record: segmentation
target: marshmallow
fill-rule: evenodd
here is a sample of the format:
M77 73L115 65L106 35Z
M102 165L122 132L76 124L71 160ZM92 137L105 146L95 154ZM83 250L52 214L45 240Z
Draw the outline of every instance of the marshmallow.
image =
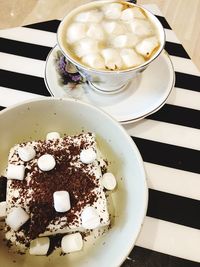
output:
M131 47L135 46L138 42L139 40L137 36L133 34L123 34L118 36L113 39L112 43L115 48L120 48Z
M138 54L132 49L128 48L125 48L121 50L120 54L122 59L125 66L126 67L133 67L144 63L145 61L143 57Z
M148 21L145 20L135 19L133 22L129 23L129 25L133 33L141 37L149 36L153 34L154 32L154 28L152 24Z
M6 216L6 208L7 204L6 206L6 201L2 201L1 203L0 201L0 220L5 218Z
M119 19L121 15L121 11L123 7L123 5L119 3L112 3L104 5L102 9L106 18L109 19Z
M143 13L141 9L137 7L132 7L134 8L128 8L122 11L121 15L121 19L125 21L134 20L136 18L142 19L146 19L146 17Z
M102 23L102 25L106 33L110 35L117 35L122 34L127 31L126 30L126 29L124 25L121 24L123 23L119 23L114 21L106 21Z
M151 55L153 51L157 46L158 48L159 43L157 38L155 37L149 37L151 38L147 38L143 40L143 41L138 44L137 45L135 48L137 52L145 57L149 58Z
M101 21L103 17L103 13L101 11L95 10L89 10L91 11L82 12L75 16L75 21L83 23L90 22L95 22L97 23Z
M67 40L67 42L71 44L75 42L80 40L85 37L86 32L87 28L85 24L79 23L72 23L69 27L67 31L67 36L66 34Z
M107 68L112 69L121 68L122 66L122 61L120 56L118 50L117 50L113 48L107 48L102 50L102 55L105 61L105 64Z
M50 245L50 239L47 237L40 237L35 239L30 242L30 248L29 253L32 255L46 255L49 249Z
M80 158L81 162L87 164L91 163L96 160L97 154L96 156L96 152L91 148L87 148L89 149L83 149L80 154Z
M12 179L23 180L24 178L25 171L25 167L26 166L22 165L9 164L7 170L7 177L8 179Z
M105 189L110 190L114 190L116 186L117 185L115 176L111 173L107 172L109 173L105 173L101 179L101 183Z
M82 57L89 54L96 53L97 53L99 49L98 48L98 41L91 38L87 38L87 37L81 40L76 44L74 48L74 52L78 57Z
M69 210L70 210L71 207L69 193L66 191L56 191L56 193L55 191L53 195L54 201L54 207L57 212L65 212Z
M98 69L104 69L105 67L104 61L102 57L98 54L91 54L87 55L82 58L82 62L87 65L93 68Z
M24 160L22 161L27 162L34 158L36 154L36 152L32 146L30 145L26 145L28 146L20 147L18 149L18 154L21 160Z
M83 212L81 213L82 227L86 229L94 229L100 226L100 218L95 208L91 206L84 208Z
M39 158L37 163L39 168L41 169L39 170L45 171L49 171L53 169L55 167L56 163L56 162L53 156L49 154L45 154L43 155Z
M8 226L15 231L18 231L22 225L26 223L28 221L29 217L25 210L20 207L13 207L9 212L5 221Z
M104 30L103 30L102 26L101 26L98 24L91 24L88 28L86 35L91 38L97 40L101 41L104 40L105 36Z
M80 251L82 249L83 245L83 241L82 237L80 233L76 233L72 234L66 235L62 238L61 242L61 246L62 252L67 253L78 251Z
M57 132L49 132L48 134L47 132L46 139L46 140L50 140L59 139L60 138L60 134Z

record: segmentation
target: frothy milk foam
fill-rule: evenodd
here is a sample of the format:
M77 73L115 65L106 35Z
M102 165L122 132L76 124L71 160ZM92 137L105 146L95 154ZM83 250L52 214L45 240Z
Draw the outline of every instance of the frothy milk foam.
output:
M62 31L62 42L68 54L76 61L85 66L101 70L124 70L138 66L144 63L151 58L154 53L159 49L160 45L159 35L154 24L143 9L125 2L114 2L104 3L99 2L94 5L88 5L80 11L75 12L72 16L67 19Z

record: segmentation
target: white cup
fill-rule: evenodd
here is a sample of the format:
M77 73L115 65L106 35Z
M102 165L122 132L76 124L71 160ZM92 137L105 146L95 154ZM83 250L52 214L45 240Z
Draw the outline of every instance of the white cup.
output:
M129 82L131 80L137 75L144 71L155 59L159 56L163 49L165 44L165 33L163 27L158 19L150 12L144 8L132 3L130 3L123 1L118 1L108 0L106 1L94 1L80 6L76 8L66 15L63 19L59 26L57 33L57 39L58 45L64 56L71 62L76 66L82 76L84 76L89 83L92 88L101 92L108 93L114 93L119 91L125 88ZM74 57L72 55L65 45L66 31L67 26L70 21L73 17L79 13L84 11L90 8L96 7L100 5L104 5L114 2L119 2L117 3L127 4L134 7L134 6L138 7L145 12L148 18L153 24L157 32L160 45L156 52L146 61L142 64L135 67L119 70L101 70L92 68L87 66L83 64Z

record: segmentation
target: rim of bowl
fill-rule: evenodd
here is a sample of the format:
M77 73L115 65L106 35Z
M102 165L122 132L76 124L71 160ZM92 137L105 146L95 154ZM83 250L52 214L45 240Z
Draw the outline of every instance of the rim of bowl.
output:
M129 242L130 244L127 248L127 249L126 253L120 256L119 257L117 265L118 264L122 264L133 248L134 247L144 221L145 216L146 216L148 204L148 197L149 199L148 190L147 179L143 160L138 148L137 147L135 143L131 138L130 136L119 122L109 114L105 111L88 103L85 103L79 100L75 99L66 98L44 97L40 97L32 99L23 101L18 104L15 104L8 107L0 111L0 118L5 113L9 111L11 111L21 106L37 102L41 102L45 101L50 102L57 102L61 101L68 102L78 103L82 105L86 106L99 112L109 119L123 134L125 138L126 138L134 152L139 166L141 171L144 189L143 192L143 196L144 204L143 211L140 216L140 225L138 226L138 230L134 238Z
M165 31L161 23L158 19L152 12L141 6L130 2L113 0L106 0L102 1L95 1L81 5L77 7L72 10L66 15L63 18L58 27L56 36L57 40L57 44L59 47L64 56L75 65L79 68L84 69L87 71L93 72L101 74L114 73L112 74L120 73L124 73L133 71L138 71L146 67L154 60L159 56L164 48L166 41L166 36ZM72 57L68 54L65 51L63 47L60 43L61 36L60 38L59 35L60 30L61 32L62 26L67 18L69 16L74 13L77 9L81 9L83 7L92 5L98 4L102 3L112 3L119 2L128 4L132 6L135 6L140 8L146 12L149 18L154 21L154 24L157 25L156 27L159 33L160 39L162 43L156 53L148 60L142 64L141 65L126 69L120 70L103 70L95 69L85 65L78 62Z

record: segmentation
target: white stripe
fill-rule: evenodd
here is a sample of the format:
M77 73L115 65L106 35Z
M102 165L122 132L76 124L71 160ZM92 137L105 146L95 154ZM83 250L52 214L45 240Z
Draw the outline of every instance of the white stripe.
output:
M0 52L0 68L5 70L21 73L38 77L44 77L45 63L45 61L19 56L14 55Z
M144 119L141 121L130 124L124 125L125 128L131 136L133 136L150 140L179 146L193 149L200 150L200 142L197 142L197 140L200 140L200 130L192 128L169 123L151 120L147 119ZM153 150L152 153L154 153Z
M149 188L160 191L189 198L195 199L200 201L200 174L192 173L193 172L184 171L159 165L154 164L145 162L146 163L144 163L147 175L147 181Z
M172 91L168 99L167 98L167 103L175 105L184 107L193 109L200 110L200 93L198 92L185 89L175 87Z
M175 43L179 43L180 45L180 42L176 35L173 31L169 29L165 29L166 37L166 41Z
M170 56L171 59L174 67L175 71L198 76L200 75L200 73L196 66L195 65L192 61L192 60L180 57L174 56Z
M34 29L22 27L15 27L17 28L1 29L0 31L0 35L1 37L13 40L24 42L41 45L51 47L55 46L56 42L56 33ZM166 40L170 42L179 43L181 43L180 42L176 35L173 31L169 29L165 29L166 36ZM156 5L147 5L149 10L158 10ZM155 12L157 13L161 16L163 15L159 12Z
M19 104L22 101L28 100L39 97L41 95L25 92L16 90L8 88L2 87L0 87L0 106L2 106L7 107L15 104Z
M50 47L51 47L55 46L56 42L56 35L55 33L39 30L21 27L17 27L17 28L8 29L0 30L0 35L1 37L13 40L29 43L39 45Z
M136 245L149 249L163 253L194 261L200 262L200 255L199 251L200 245L200 231L196 229L176 224L161 220L152 218L150 217L146 217L143 224L141 232L137 241Z
M144 4L143 7L145 8L156 15L163 16L163 15L157 5L153 4Z
M22 27L15 27L17 28L1 29L0 32L0 37L1 37L13 40L24 42L41 45L51 47L55 46L56 42L56 33L35 29L28 28ZM161 12L156 5L152 4L143 6L156 15L163 16ZM167 30L165 31L169 31L168 35L172 36L171 38L175 40L176 40L175 34L170 30L171 31ZM178 42L180 41L175 41Z

